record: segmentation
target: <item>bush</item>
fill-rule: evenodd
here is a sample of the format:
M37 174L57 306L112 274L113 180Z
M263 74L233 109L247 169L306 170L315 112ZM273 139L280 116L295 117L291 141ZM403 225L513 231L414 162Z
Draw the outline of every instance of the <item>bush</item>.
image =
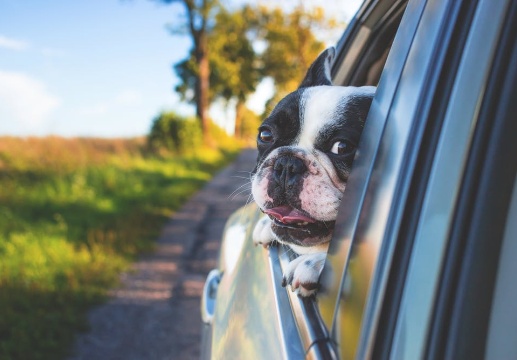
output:
M154 151L158 152L163 149L177 153L183 153L196 148L202 145L202 133L200 124L196 119L183 117L173 112L165 112L154 118L148 140L150 148Z

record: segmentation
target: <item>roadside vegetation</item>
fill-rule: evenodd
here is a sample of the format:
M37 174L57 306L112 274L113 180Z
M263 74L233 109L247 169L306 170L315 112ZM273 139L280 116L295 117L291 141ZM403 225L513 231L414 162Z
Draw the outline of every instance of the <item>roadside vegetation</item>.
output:
M43 138L0 138L0 359L58 359L66 355L77 331L87 330L86 311L104 299L108 289L116 285L120 272L126 269L137 254L151 250L153 243L164 223L184 201L210 178L214 172L230 161L239 150L239 143L223 134L219 134L217 147L206 148L199 143L188 151L171 150L156 143L153 151L146 139L67 139L55 137Z

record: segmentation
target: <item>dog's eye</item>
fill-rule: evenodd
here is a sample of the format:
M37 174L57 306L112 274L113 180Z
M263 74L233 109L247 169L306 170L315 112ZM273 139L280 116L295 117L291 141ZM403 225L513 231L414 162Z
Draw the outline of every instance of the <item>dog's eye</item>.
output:
M265 143L269 143L273 141L274 139L273 135L271 131L267 129L266 129L259 131L259 135L258 137L261 142Z
M343 141L338 141L334 143L331 149L332 154L343 155L351 151L353 149L352 148L347 142Z

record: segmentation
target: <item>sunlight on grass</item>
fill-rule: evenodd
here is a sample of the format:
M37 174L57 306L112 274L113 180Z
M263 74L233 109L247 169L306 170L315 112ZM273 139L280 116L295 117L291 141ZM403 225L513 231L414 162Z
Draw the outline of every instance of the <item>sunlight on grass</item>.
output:
M103 300L108 289L116 284L120 272L127 268L137 254L152 249L154 240L169 216L220 168L231 160L238 148L234 146L227 150L205 150L182 156L153 156L146 153L143 140L64 139L60 138L30 139L0 138L0 359L56 359L66 355L77 331L86 329L86 310Z

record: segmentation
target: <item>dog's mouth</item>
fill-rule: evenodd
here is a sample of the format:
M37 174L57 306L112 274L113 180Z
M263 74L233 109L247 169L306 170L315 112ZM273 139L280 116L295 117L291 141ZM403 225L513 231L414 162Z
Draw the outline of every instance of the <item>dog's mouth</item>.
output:
M304 246L309 246L321 243L321 239L326 238L331 234L334 228L335 221L319 221L314 219L303 212L288 205L284 205L264 210L264 212L270 217L273 222L273 231L285 241Z
M281 225L284 225L298 227L303 227L312 224L316 223L317 221L306 215L301 211L294 208L288 205L283 205L273 208L264 210L265 213L275 222Z

